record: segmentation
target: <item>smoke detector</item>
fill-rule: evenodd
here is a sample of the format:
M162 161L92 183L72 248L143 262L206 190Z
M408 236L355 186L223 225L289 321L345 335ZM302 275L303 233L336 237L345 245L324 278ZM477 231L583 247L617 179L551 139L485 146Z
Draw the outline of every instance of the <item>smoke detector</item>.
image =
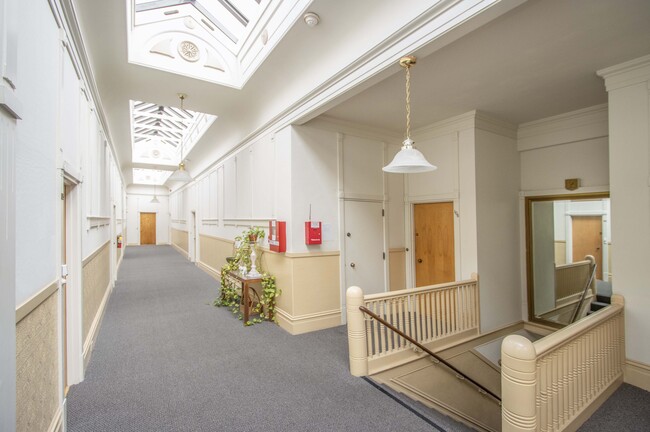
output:
M307 12L303 17L304 21L307 25L308 26L312 28L319 24L320 20L320 17L316 14L312 12Z

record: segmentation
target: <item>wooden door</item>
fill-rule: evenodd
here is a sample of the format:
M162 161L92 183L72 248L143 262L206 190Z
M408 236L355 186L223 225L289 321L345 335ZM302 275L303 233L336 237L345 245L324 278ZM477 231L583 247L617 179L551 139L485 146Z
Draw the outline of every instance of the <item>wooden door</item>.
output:
M585 255L590 255L594 256L597 265L596 278L602 281L602 216L572 216L572 252L573 262L584 260Z
M414 208L415 260L415 271L416 287L455 281L454 223L452 202L416 204Z
M369 294L385 292L384 263L384 239L383 228L382 203L373 202L345 201L344 205L345 241L344 245L345 249L346 269L345 267L346 288L352 286L359 286L365 294Z
M140 213L140 245L150 244L155 245L156 243L156 213Z

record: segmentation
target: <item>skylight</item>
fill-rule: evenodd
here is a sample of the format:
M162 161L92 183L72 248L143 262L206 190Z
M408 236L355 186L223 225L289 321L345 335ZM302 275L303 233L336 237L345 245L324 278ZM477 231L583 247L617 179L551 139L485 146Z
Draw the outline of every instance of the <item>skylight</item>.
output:
M167 71L237 88L241 88L310 4L312 0L126 0L129 20L128 37L128 62Z
M187 155L215 120L217 116L174 107L165 106L141 101L130 101L131 119L132 163L141 166L133 169L133 181L137 184L163 184L181 161L181 155ZM148 169L141 165L150 165L152 169Z
M152 185L162 185L166 182L168 178L172 173L172 171L159 170L139 168L133 168L133 184Z

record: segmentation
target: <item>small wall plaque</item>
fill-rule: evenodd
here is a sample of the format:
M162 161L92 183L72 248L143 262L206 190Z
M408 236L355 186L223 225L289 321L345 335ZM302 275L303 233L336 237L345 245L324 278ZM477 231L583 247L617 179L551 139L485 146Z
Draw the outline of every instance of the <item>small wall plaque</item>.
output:
M579 188L580 184L580 182L578 178L573 178L571 179L565 179L565 188L570 191L573 191Z

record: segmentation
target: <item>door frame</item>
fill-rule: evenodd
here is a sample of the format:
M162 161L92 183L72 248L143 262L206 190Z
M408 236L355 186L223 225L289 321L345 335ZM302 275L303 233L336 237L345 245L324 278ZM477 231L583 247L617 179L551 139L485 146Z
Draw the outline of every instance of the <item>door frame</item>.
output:
M459 219L459 198L440 198L442 199L412 200L405 204L405 219L406 265L406 288L415 287L415 255L414 206L417 204L430 204L452 202L454 217L453 219L454 223L454 263L456 279L458 280L461 274L460 226Z
M81 205L82 193L79 180L72 174L62 170L62 180L61 193L65 193L65 187L69 188L64 200L61 200L61 218L65 217L65 238L61 231L61 251L65 242L66 255L65 259L68 271L68 275L65 282L66 296L60 295L60 316L67 321L60 320L61 343L61 385L63 394L66 384L69 386L83 381L84 373L82 323L82 310L83 303L81 241L82 225ZM60 290L64 282L60 281ZM58 261L63 263L63 257Z
M604 210L600 211L567 211L565 217L565 246L566 260L568 264L573 262L573 217L601 217L601 263L602 281L609 281L609 267L608 263L609 255L609 251L605 244L609 241L605 238L606 226L607 221L605 219L607 215L606 211Z

